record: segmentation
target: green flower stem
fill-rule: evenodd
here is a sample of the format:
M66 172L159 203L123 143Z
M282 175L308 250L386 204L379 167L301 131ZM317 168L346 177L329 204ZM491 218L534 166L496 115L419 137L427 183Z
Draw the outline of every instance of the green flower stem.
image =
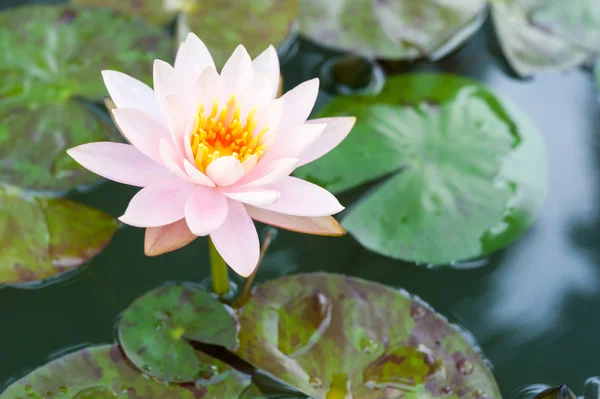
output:
M217 250L210 238L208 239L209 247L209 254L211 269L213 292L219 296L223 296L229 293L230 290L228 276L228 266Z

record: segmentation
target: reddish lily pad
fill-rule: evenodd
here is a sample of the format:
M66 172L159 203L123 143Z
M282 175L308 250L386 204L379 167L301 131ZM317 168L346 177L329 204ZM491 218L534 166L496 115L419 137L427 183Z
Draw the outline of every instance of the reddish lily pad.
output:
M287 39L299 14L300 0L265 0L255 1L223 0L211 1L192 0L183 2L182 12L178 19L177 34L178 40L183 40L189 31L193 32L201 38L209 48L217 66L223 66L228 58L239 44L244 45L252 57L256 56L270 45L279 46Z
M196 341L231 348L237 347L237 326L231 310L206 292L196 288L180 286L165 286L151 291L134 301L123 314L119 326L119 340L125 352L132 363L149 375L161 381L178 382L188 382L193 381L210 371L210 364L206 364L198 355L189 341Z
M425 57L436 59L447 53L468 38L481 26L486 2L482 0L456 0L452 1L432 0L397 0L393 1L351 0L304 0L300 21L300 32L317 43L372 57L387 59L411 59Z
M398 291L379 284L339 275L323 274L302 274L276 279L259 286L240 314L240 347L236 353L245 360L314 398L408 399L453 398L502 398L492 373L476 347L454 326L424 303L403 291Z
M108 7L112 9L141 16L161 26L165 25L177 16L176 42L182 41L190 31L198 35L208 47L218 67L222 67L228 58L239 44L244 45L251 56L255 57L270 45L279 46L287 39L299 14L300 0L262 0L258 1L220 0L179 0L175 1L155 0L72 0L73 4L79 5Z
M98 180L98 176L86 171L66 155L65 150L70 147L89 142L115 139L111 125L97 118L79 99L99 100L107 94L100 72L108 68L123 71L148 83L152 82L152 63L155 58L169 58L172 50L171 39L162 30L138 18L121 16L109 10L93 10L60 6L24 6L0 12L0 51L3 55L0 59L0 72L3 77L0 84L0 182L35 191L62 191Z
M198 353L204 362L211 365L214 376L211 380L200 381L196 384L179 385L175 384L166 384L150 379L130 364L118 345L106 345L84 349L53 361L12 384L0 395L0 399L41 399L46 398L61 399L185 399L240 398L242 394L260 394L247 378L223 363L204 354Z
M34 198L15 190L6 191L0 188L0 235L1 239L0 250L0 284L15 284L43 280L62 273L81 265L101 251L109 243L119 224L112 216L66 199L50 199Z

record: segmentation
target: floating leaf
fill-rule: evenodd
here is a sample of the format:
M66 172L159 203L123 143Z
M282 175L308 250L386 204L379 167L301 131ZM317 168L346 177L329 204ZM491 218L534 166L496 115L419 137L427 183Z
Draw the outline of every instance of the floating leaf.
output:
M560 71L569 69L582 64L590 57L587 53L563 38L541 29L531 24L529 17L530 12L537 6L545 2L542 0L515 0L511 2L496 1L492 5L492 17L502 50L507 60L516 73L522 76L528 76L537 72L548 71ZM561 0L564 5L567 3Z
M64 199L51 199L31 198L18 191L7 191L0 189L0 285L29 282L46 279L79 266L102 250L111 239L118 225L117 221L111 216L83 205Z
M161 399L239 398L245 392L259 393L246 377L223 363L204 354L199 354L206 363L212 364L215 375L214 380L184 385L164 384L153 380L142 374L130 364L117 345L106 345L89 348L67 355L39 368L11 385L0 395L0 399L41 399L45 398L62 399Z
M258 287L250 300L241 310L238 355L255 366L264 370L315 399L334 398L388 399L393 398L415 399L468 397L497 399L501 396L492 374L476 348L453 326L424 303L403 291L397 291L379 284L338 275L324 274L301 274L270 281Z
M165 286L147 293L135 301L124 313L119 324L119 339L128 358L139 368L149 375L162 381L181 382L193 381L211 371L211 364L206 364L188 341L197 341L232 348L237 346L236 334L237 330L234 318L228 309L209 294L198 289L180 286Z
M590 52L600 53L600 3L596 0L575 0L567 2L563 0L546 0L533 10L531 16L533 23L550 32L569 41L573 44L587 48Z
M70 3L75 6L98 7L106 7L120 12L124 14L128 13L141 16L141 17L154 23L160 26L164 26L173 20L179 9L186 6L186 4L190 3L195 0L177 0L173 1L157 0L71 0Z
M0 60L0 71L3 77L0 86L0 181L23 188L37 190L62 191L97 180L98 176L86 171L64 153L67 148L88 142L113 139L111 126L98 118L76 99L80 97L96 100L107 94L100 70L116 69L150 82L152 77L152 63L154 59L168 57L171 51L171 41L161 30L137 18L124 17L107 10L91 10L57 6L24 6L0 12L0 51L3 55Z
M442 264L473 258L505 246L519 236L529 225L541 207L546 191L546 167L545 148L541 138L532 123L509 103L500 99L481 85L470 80L449 75L418 74L391 78L379 96L350 96L337 98L322 111L323 116L357 115L357 123L349 137L327 156L297 171L297 175L317 183L334 192L340 192L391 174L397 173L349 209L341 225L367 248L388 256L428 264Z
M249 1L229 0L214 0L208 1L192 0L186 2L178 19L177 35L179 40L183 40L189 31L193 32L201 38L210 50L218 68L223 65L239 44L244 45L252 57L256 56L270 45L279 46L288 37L299 12L299 7L300 0L257 0Z
M577 399L577 396L565 385L555 387L546 389L537 395L534 399Z
M483 21L483 12L486 3L482 0L457 0L453 1L431 0L412 1L408 0L384 1L360 0L303 0L300 21L300 32L317 43L369 56L386 59L412 59L421 57L438 58L453 49L477 30Z
M80 5L108 7L126 13L139 15L162 26L164 26L178 14L176 31L177 42L183 41L190 30L198 35L209 48L217 66L221 68L239 44L244 45L253 58L270 45L279 46L287 39L298 16L300 0L255 0L249 1L227 0L179 0L175 1L153 0L146 1L132 0L71 0L72 4Z

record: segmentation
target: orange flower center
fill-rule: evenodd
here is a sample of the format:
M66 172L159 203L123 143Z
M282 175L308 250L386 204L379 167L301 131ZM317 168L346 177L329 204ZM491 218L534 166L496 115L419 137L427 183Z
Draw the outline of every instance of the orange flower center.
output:
M197 166L203 173L211 162L223 156L235 156L241 163L253 155L260 157L267 147L261 143L264 135L268 130L267 126L255 135L254 131L257 123L255 119L256 107L250 111L244 121L241 120L241 107L237 102L234 94L221 110L219 110L218 102L214 100L210 114L205 111L203 103L199 106L191 136L191 148Z

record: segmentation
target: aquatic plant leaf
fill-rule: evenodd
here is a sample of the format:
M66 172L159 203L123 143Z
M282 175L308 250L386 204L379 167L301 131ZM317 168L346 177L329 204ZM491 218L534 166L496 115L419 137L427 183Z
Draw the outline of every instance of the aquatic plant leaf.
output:
M340 192L394 173L387 181L375 187L346 212L341 225L367 248L390 257L428 264L446 264L475 257L506 246L523 232L539 212L546 193L546 167L545 146L534 125L511 104L501 99L481 85L470 80L449 75L417 74L390 78L383 91L378 96L349 96L337 98L325 107L320 116L356 115L357 123L349 137L325 157L298 170L298 176L315 182L334 192Z
M10 192L0 189L0 235L1 239L0 250L0 284L11 284L31 282L45 279L63 273L80 265L100 252L108 243L118 227L118 222L111 216L99 211L66 199L33 198L14 190Z
M100 72L107 69L122 70L150 84L152 78L152 63L155 58L167 58L171 55L172 42L164 32L140 19L120 16L109 10L92 10L58 6L24 6L0 12L0 51L3 55L0 60L0 72L3 77L0 86L0 182L37 191L62 191L98 180L98 176L86 171L64 153L67 148L88 142L114 140L115 134L109 122L100 119L94 112L94 107L84 105L79 99L99 100L107 94Z
M548 388L536 395L534 399L577 399L577 396L565 385L561 385L556 387Z
M300 33L318 43L367 56L385 59L411 59L425 57L436 59L455 48L474 33L480 26L483 21L482 17L486 2L482 0L460 0L451 2L438 0L412 1L408 0L388 1L354 0L334 0L330 1L312 0L303 0L300 19Z
M600 3L596 0L576 0L568 2L560 0L548 0L539 4L536 8L532 10L531 17L533 23L543 29L551 32L558 36L567 40L573 44L587 48L590 51L596 53L600 52Z
M256 57L271 44L277 47L283 43L289 35L298 16L300 5L300 0L261 0L257 1L219 0L207 1L193 0L185 2L177 22L177 36L179 41L183 40L189 31L198 35L210 50L218 69L222 67L238 45L243 44L252 57Z
M84 349L70 354L53 361L12 384L0 395L0 399L40 399L45 398L66 399L186 399L239 398L243 392L252 392L259 394L258 390L250 384L250 380L223 363L204 354L198 353L204 362L213 366L215 377L212 381L201 381L197 384L176 385L162 383L147 377L129 363L118 345L103 345Z
M211 373L211 364L205 363L188 341L196 341L231 348L237 347L236 333L237 329L234 317L228 308L216 300L208 293L196 288L180 286L165 286L149 292L134 301L123 314L119 324L119 340L128 358L139 368L149 375L162 381L177 382L189 382Z
M317 273L288 276L267 282L257 288L248 302L240 311L240 347L236 352L240 357L315 399L356 397L363 399L406 398L415 399L473 397L492 399L502 398L491 372L475 347L454 326L424 303L403 291L398 291L379 284L339 275Z
M97 7L103 7L112 9L123 13L127 13L141 16L143 19L148 20L160 26L164 26L173 20L180 8L189 2L188 0L182 1L148 0L71 0L70 3L74 6Z
M583 64L590 56L582 49L574 45L563 37L542 29L532 24L529 18L530 12L545 1L541 0L515 0L511 2L496 1L492 5L492 17L501 48L507 61L518 75L524 77L529 76L537 72L550 71L561 71Z

